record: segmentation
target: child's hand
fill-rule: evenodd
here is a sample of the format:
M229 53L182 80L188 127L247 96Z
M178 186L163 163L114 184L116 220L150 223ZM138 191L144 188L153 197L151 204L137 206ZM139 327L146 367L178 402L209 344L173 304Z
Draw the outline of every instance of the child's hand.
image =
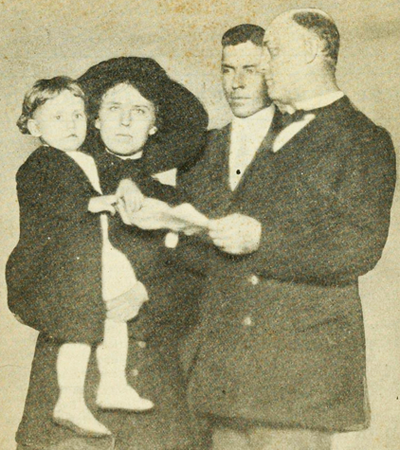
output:
M144 201L144 197L142 193L135 183L129 179L125 179L120 182L116 192L116 197L120 208L124 208L126 212L129 216L137 211L141 209Z
M115 205L117 201L116 195L107 195L105 196L94 197L89 200L88 210L93 213L110 212L113 216L116 212Z

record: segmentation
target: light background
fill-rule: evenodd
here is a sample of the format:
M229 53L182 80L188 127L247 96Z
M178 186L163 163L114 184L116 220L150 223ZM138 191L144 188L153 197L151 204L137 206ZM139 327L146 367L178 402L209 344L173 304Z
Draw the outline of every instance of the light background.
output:
M396 147L400 149L400 1L366 0L309 1L273 0L194 0L190 1L174 0L2 0L0 4L0 171L0 185L1 199L0 230L2 241L0 262L0 450L14 450L13 437L22 413L36 333L16 322L7 310L4 276L4 264L18 237L18 210L15 191L15 172L35 146L31 138L20 135L15 125L20 111L23 94L36 79L63 74L77 77L93 64L108 58L123 55L149 56L155 58L171 75L198 95L209 111L212 126L221 126L229 121L229 110L224 101L220 85L219 63L220 55L220 38L225 30L240 23L249 22L266 26L275 15L289 8L311 6L321 7L333 16L341 32L342 44L338 73L339 84L357 106L375 121L388 129L392 134ZM365 316L368 352L368 378L373 417L371 429L365 432L347 434L335 439L335 450L400 450L400 249L399 244L400 212L399 199L396 195L389 240L383 256L376 269L361 280L361 291Z

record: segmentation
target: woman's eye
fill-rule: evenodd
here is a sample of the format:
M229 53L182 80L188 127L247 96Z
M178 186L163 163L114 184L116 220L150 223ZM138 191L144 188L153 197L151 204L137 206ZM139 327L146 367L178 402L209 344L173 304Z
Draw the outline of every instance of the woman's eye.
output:
M110 106L109 109L111 111L117 111L118 109L118 107L114 105L115 106Z
M146 109L142 108L135 108L131 110L134 115L138 116L142 116L146 115L147 111Z
M254 74L256 72L255 68L247 68L246 72L249 74Z
M57 120L61 120L62 116L60 115L56 115L55 118Z
M76 113L75 116L76 119L80 119L84 117L84 114L82 113Z

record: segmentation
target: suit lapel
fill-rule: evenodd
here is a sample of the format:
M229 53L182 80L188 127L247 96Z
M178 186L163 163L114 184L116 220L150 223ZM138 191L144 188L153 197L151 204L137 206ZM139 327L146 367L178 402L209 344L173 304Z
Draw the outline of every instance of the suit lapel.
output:
M231 135L231 124L229 124L225 127L224 127L218 135L214 143L215 160L213 175L216 177L214 178L219 180L219 184L225 187L229 192L229 158Z
M217 132L210 144L210 152L208 160L211 162L206 168L206 174L209 176L202 181L208 184L204 187L207 193L206 197L208 201L207 209L216 216L223 215L229 207L232 195L229 184L229 153L230 147L231 125L229 124Z
M69 168L70 173L74 173L74 175L80 183L80 188L85 186L86 188L94 193L94 195L98 195L97 190L93 186L88 176L78 162L76 161L70 156L66 153L62 151L57 149L58 154L63 164Z

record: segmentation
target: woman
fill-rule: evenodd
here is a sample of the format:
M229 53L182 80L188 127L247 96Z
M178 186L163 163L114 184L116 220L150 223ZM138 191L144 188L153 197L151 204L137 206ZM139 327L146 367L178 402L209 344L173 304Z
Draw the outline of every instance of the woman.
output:
M94 405L98 374L94 360L90 365L87 378L87 403L98 419L112 431L115 440L79 438L71 431L58 427L51 421L51 414L58 392L55 363L60 342L40 333L32 367L29 390L23 418L17 434L18 449L31 448L40 449L107 448L151 450L200 448L186 403L184 385L177 350L179 340L195 316L195 304L191 308L189 286L195 285L168 266L171 257L165 245L165 233L146 231L125 225L116 217L111 224L111 237L116 245L126 253L138 278L148 290L149 299L137 318L129 322L130 336L127 376L129 383L144 395L153 400L156 405L154 411L139 415L120 412L100 412ZM92 155L96 162L103 194L113 193L122 179L128 178L134 181L145 195L173 203L180 201L174 190L155 181L150 174L182 165L199 152L207 123L207 115L197 99L183 87L171 80L157 63L149 58L114 58L92 67L78 80L88 97L88 112L92 127L86 143L86 151ZM130 302L125 300L106 313L125 322L132 317Z

